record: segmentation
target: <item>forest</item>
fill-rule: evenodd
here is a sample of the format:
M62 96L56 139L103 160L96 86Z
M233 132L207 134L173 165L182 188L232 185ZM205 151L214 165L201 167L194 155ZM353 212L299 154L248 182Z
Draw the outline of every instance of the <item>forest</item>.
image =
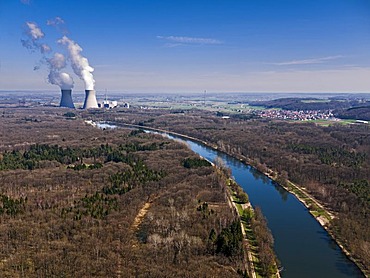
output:
M2 110L0 121L0 185L0 277L7 277L243 277L247 275L244 246L240 228L240 219L227 202L227 179L214 167L190 151L186 146L158 135L148 134L135 130L102 130L86 124L78 115L76 120L66 119L64 109L24 109Z
M217 117L215 113L196 110L191 110L181 114L163 110L142 111L138 110L105 114L101 119L134 124L163 129L180 133L208 142L215 147L234 156L245 160L262 172L272 171L277 175L277 179L282 183L288 180L304 188L322 204L325 208L336 216L329 227L331 231L368 273L370 257L370 222L369 218L370 198L370 126L362 124L340 125L335 123L328 126L321 126L314 123L255 119L246 117L224 119Z
M366 105L368 106L361 106L345 109L340 109L335 111L335 113L339 118L346 119L352 119L361 120L370 121L370 105Z

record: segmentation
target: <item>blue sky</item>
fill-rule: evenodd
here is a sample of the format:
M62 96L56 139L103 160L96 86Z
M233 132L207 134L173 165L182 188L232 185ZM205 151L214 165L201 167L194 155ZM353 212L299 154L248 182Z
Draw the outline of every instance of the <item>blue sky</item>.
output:
M25 38L26 22L36 22L45 35L40 41L51 46L53 52L46 54L46 59L56 51L67 55L67 50L56 42L65 34L83 48L82 54L94 69L95 88L99 91L140 92L235 92L370 92L370 0L190 0L122 0L86 1L64 0L0 0L0 90L60 90L47 82L48 69L45 64L40 64L41 54L36 51L32 53L21 45L21 39ZM74 78L75 90L84 90L84 82L74 73L68 60L68 66L64 70ZM46 23L59 16L65 23L56 28ZM41 69L33 70L38 65Z

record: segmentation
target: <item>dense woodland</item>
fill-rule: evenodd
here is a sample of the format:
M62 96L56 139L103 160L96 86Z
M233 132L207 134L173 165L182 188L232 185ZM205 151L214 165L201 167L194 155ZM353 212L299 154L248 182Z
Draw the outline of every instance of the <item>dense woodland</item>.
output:
M337 216L330 227L332 231L361 264L365 270L370 271L370 220L369 216L370 202L370 126L362 124L320 126L313 123L304 123L255 119L246 117L223 119L210 112L200 111L189 111L185 113L178 113L157 110L143 111L121 111L117 113L95 114L96 119L112 120L164 129L181 133L209 142L218 148L237 157L246 158L249 163L265 173L269 168L278 174L278 181L283 182L289 180L305 188L327 208Z
M338 117L344 119L354 119L361 120L370 121L370 105L368 102L367 106L361 106L345 109L336 110L335 112Z
M240 221L226 201L226 178L207 162L199 158L184 145L158 136L130 130L100 130L84 123L78 116L76 120L68 119L63 109L1 109L0 121L0 277L242 277L245 272L244 251L241 236Z

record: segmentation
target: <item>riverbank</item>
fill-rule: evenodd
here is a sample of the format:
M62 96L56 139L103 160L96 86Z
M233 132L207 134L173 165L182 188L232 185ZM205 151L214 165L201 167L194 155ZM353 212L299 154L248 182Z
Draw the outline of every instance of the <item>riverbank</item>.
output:
M246 258L245 258L247 262L245 268L247 272L248 270L248 277L257 278L255 266L252 253L250 250L251 250L251 245L247 237L243 223L242 224L241 214L235 202L234 202L231 190L228 188L226 188L227 199L229 207L238 215L240 222L241 229L243 236L243 243L244 249L246 253Z
M261 172L272 180L277 184L293 195L306 207L309 212L316 220L327 232L330 236L336 243L342 251L347 257L350 260L357 266L365 277L370 277L370 274L366 272L366 271L360 262L354 258L353 254L349 252L340 239L336 236L331 228L331 221L336 217L335 214L327 209L318 201L303 188L295 184L288 180L286 185L277 182L278 175L272 169L267 169L267 172ZM257 168L250 164L250 160L245 157L241 155L236 156L230 153L222 151L223 152L238 159L242 162L260 172ZM214 148L212 145L207 144L207 146ZM219 149L215 148L216 150L220 151Z
M250 202L248 196L248 200L244 202L240 202L240 199L237 198L238 193L232 189L232 184L242 190L242 189L233 179L229 178L227 188L228 202L230 207L232 207L239 217L240 221L241 228L244 240L246 253L247 257L249 271L249 277L255 278L264 277L260 272L261 270L256 266L260 263L259 258L260 254L258 245L256 243L256 238L252 228L250 220L248 221L243 217L245 210L249 210L251 218L254 213L254 209ZM269 276L269 277L274 278L279 278L281 277L276 259L276 255L274 254L275 258L272 262L273 266L276 270L276 273ZM271 248L272 251L272 245Z
M323 228L327 231L330 236L337 244L342 251L351 261L355 263L365 277L370 277L370 274L366 272L366 271L360 262L354 258L353 254L349 252L340 239L336 236L331 228L331 221L336 217L335 214L327 209L318 201L303 188L300 187L290 181L287 181L287 186L277 182L277 174L269 168L267 172L263 172L264 176L265 175L275 182L280 186L293 195L306 207L309 212ZM254 167L246 157L239 155L238 159L242 162L258 171L260 171L255 167ZM231 156L236 157L228 152L221 151ZM207 144L207 146L211 147L219 151L219 149Z
M340 239L335 236L334 232L331 228L330 223L335 216L334 214L326 209L322 205L303 189L292 183L288 182L287 186L280 185L293 195L308 209L310 213L318 222L328 233L333 240L337 243L339 247L348 258L355 263L362 272L367 277L365 269L361 265L348 251L342 243ZM237 155L226 152L221 150L215 145L193 137L166 130L158 129L144 126L125 124L122 126L145 129L169 134L194 141L205 145L206 146L223 153L225 153L254 168L250 160L245 157L241 155ZM277 175L271 170L264 174L272 180L276 181Z
M294 195L308 210L310 213L320 224L328 233L331 237L337 244L343 252L350 260L354 262L364 275L366 277L370 277L370 276L362 266L345 247L342 243L340 239L334 234L331 228L331 221L336 217L333 212L328 210L318 201L304 189L289 181L287 181L287 186L280 183L278 184L290 193ZM277 174L270 170L270 172L265 172L264 174L277 183L276 178L277 180Z

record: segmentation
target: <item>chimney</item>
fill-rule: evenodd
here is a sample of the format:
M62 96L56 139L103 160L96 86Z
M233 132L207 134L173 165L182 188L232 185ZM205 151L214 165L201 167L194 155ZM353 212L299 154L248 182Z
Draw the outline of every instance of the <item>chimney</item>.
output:
M72 91L71 89L65 90L62 89L61 92L62 95L61 96L60 107L65 107L72 108L74 109L75 107L72 100L72 96L71 95Z
M83 107L83 109L98 108L98 104L96 98L95 90L85 90L85 101Z

